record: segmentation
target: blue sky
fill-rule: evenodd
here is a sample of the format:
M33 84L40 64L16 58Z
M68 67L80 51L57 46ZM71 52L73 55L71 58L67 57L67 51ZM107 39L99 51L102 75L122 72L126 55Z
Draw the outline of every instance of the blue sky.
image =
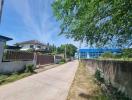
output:
M53 1L54 0L5 0L4 8L3 9L2 22L0 26L0 35L8 36L9 37L13 38L13 40L7 43L10 44L14 44L14 43L23 41L28 40L36 39L44 43L48 43L57 45L58 46L62 44L71 43L77 46L78 48L79 44L78 42L75 42L71 39L67 39L63 36L58 36L59 31L60 33L59 23L58 23L53 15L51 5Z

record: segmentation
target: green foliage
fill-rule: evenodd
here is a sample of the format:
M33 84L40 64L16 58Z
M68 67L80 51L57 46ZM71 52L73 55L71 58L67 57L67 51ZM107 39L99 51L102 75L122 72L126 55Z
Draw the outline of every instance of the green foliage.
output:
M48 53L51 53L53 55L57 54L57 47L54 45L49 45L49 48Z
M32 64L27 64L26 67L25 72L32 72L30 73L34 72L34 67L33 69L34 65Z
M17 80L21 79L28 76L32 75L32 73L21 73L17 74L19 73L14 73L10 75L0 75L0 85L6 84L12 82L16 81Z
M76 50L77 52L77 47L76 47L72 44L67 44L63 45L62 44L59 48L58 46L58 51L57 49L58 53L65 53L65 49L66 47L66 51L67 57L74 57Z
M117 89L118 88L113 87L111 83L106 83L104 79L101 75L102 74L100 70L97 69L95 73L95 78L100 82L102 82L100 83L105 85L105 89L107 90L102 89L104 93L105 94L106 94L108 98L106 99L105 96L99 96L98 95L97 100L107 100L107 99L110 100L132 100L122 92ZM104 97L105 99L103 99Z
M64 64L66 62L59 62L59 64Z
M102 75L101 74L100 70L96 69L95 76L96 79L101 82L104 82L104 78L100 76Z
M60 60L59 64L63 64L67 62L66 61L65 59L61 59L61 62Z
M32 52L30 53L34 52L34 49L31 49L31 48L26 51L28 52Z
M132 49L124 49L122 53L122 57L128 58L132 58Z
M122 53L118 54L114 54L110 52L103 53L101 56L101 58L108 58L117 59L122 60L120 59L125 60L131 60L132 56L132 49L130 48L128 49L124 49L123 48Z
M116 56L110 52L106 52L102 54L101 57L106 58L114 58Z
M60 59L62 60L60 61L65 63L67 61L64 59Z
M78 41L86 41L87 44L99 46L115 46L124 47L128 46L128 47L132 45L132 16L132 0L55 0L52 6L54 13L54 14L59 22L60 20L61 24L60 26L61 28L61 33L59 34L63 34L67 37L73 38Z

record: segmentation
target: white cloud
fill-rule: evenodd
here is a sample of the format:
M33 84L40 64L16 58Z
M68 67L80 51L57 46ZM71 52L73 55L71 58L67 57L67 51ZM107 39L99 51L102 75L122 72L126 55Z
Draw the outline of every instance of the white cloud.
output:
M28 32L32 32L28 34L30 34L34 35L35 38L39 40L44 42L48 42L53 43L58 45L62 44L71 43L77 45L75 46L79 46L79 43L74 41L70 39L66 39L63 35L62 38L60 35L58 38L59 28L58 23L55 22L55 18L54 18L52 13L51 2L52 4L53 0L9 0L8 2L9 6L13 7L13 8L19 16L21 16L20 20L24 22L24 23L27 28ZM30 36L29 39L31 38Z

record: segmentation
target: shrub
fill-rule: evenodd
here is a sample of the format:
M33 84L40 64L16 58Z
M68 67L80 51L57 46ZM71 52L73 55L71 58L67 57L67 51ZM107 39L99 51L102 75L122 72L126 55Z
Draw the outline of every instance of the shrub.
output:
M132 49L124 49L122 53L122 57L125 58L132 58Z
M106 58L114 58L116 56L110 52L106 52L102 54L101 57Z
M64 62L65 64L66 60L64 59L63 59L59 62Z
M62 60L58 63L60 64L64 64L66 62L65 59L60 59Z
M104 78L101 76L101 72L98 68L95 73L95 77L98 81L103 82L104 82Z
M32 72L30 73L34 72L34 68L33 70L34 65L32 64L27 64L26 67L25 72Z
M59 62L59 64L64 64L66 62Z

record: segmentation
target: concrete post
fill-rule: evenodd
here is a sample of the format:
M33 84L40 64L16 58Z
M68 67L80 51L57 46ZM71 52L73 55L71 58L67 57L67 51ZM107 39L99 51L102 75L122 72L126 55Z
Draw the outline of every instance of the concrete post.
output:
M0 41L0 64L2 61L4 49L4 42L2 41Z
M39 67L37 65L37 55L35 51L34 55L33 62L35 68Z
M54 54L54 63L56 63L56 56Z

